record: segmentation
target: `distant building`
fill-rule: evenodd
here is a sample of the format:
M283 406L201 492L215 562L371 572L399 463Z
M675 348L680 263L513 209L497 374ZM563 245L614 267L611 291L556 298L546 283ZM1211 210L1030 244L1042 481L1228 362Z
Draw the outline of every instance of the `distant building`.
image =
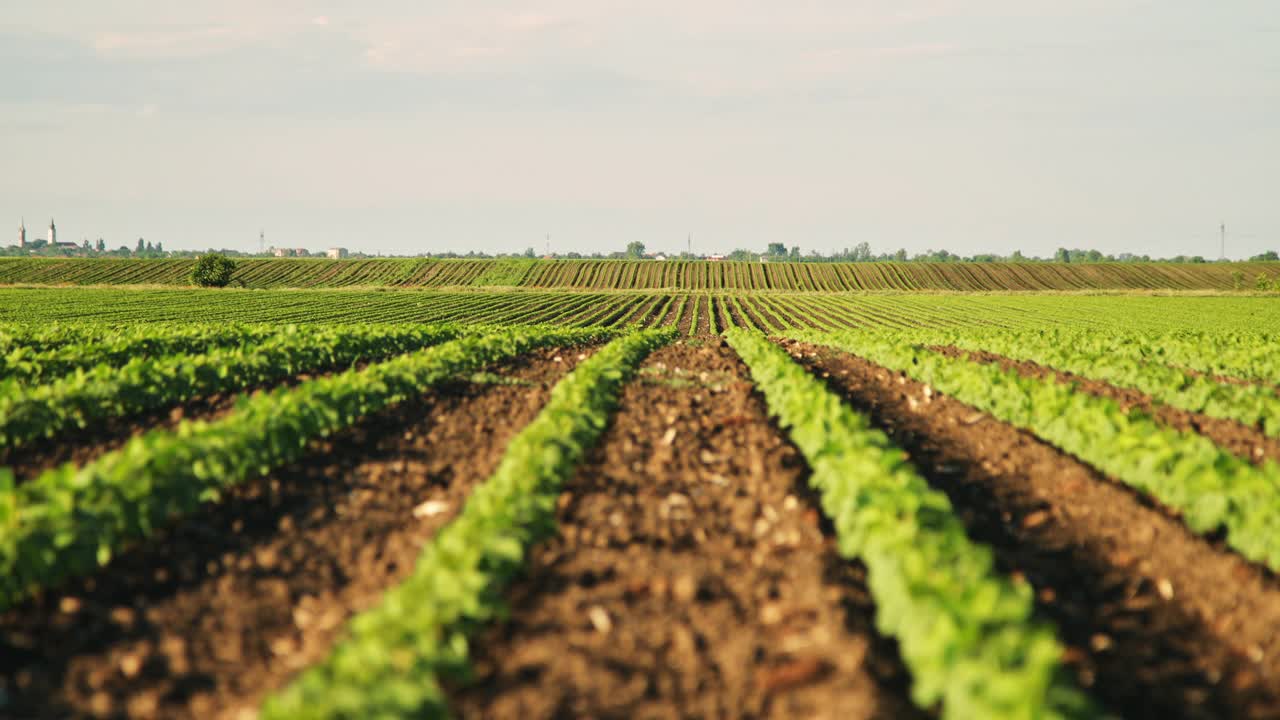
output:
M276 258L292 257L294 254L294 250L287 248L272 248L271 252Z
M305 257L310 256L310 252L304 248L297 248L293 250L293 255L299 257Z
M725 256L721 254L712 254L706 258L710 261L725 261Z
M20 248L25 248L26 244L26 235L25 220L23 219L18 230L18 242L17 246Z
M326 250L325 256L331 259L343 259L348 257L349 253L348 248L338 247L334 247Z
M78 250L82 247L73 242L58 242L56 226L52 218L48 230L48 247L56 249L71 250ZM25 229L23 233L25 236Z

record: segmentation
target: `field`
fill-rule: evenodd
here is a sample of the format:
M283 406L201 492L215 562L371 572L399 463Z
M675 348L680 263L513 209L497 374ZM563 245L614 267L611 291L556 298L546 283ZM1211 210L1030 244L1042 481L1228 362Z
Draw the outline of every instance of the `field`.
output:
M237 261L236 283L254 289L377 287L448 289L511 287L571 290L790 291L838 292L896 290L995 291L1087 290L1238 290L1236 272L1250 288L1260 274L1280 281L1280 264L1273 262L1191 264L1179 263L1099 263L1095 264L1031 263L845 263L570 260L478 260L377 258L341 260L315 259L250 259ZM0 258L0 284L137 285L186 285L193 259L160 259L96 258L92 259Z
M551 281L571 263L481 268L471 289L455 277L437 289L193 289L158 287L20 287L0 293L0 717L268 718L485 717L1280 718L1280 295L1108 293L955 293L847 292L861 271L819 266L781 286L781 266L723 265L725 276L702 287L685 277L582 278L626 263L580 263L574 279ZM432 286L432 273L473 273L468 262L399 263L405 275L346 284ZM1153 287L1168 288L1185 268L1171 265ZM110 285L119 278L67 278L59 282Z

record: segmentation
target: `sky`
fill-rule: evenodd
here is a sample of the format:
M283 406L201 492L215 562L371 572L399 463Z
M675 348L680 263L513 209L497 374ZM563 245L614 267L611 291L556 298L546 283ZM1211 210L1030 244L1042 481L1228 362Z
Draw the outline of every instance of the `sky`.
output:
M104 238L112 248L145 238L170 248L255 250L262 230L268 245L395 253L545 250L611 253L638 239L651 250L721 252L779 242L825 253L867 241L875 251L1050 254L1060 246L1157 255L1218 255L1219 223L1226 222L1229 257L1280 249L1280 4L1273 0L794 0L555 0L533 3L474 0L367 0L361 3L287 0L51 0L8 4L0 21L0 220L40 236L52 216L62 241Z

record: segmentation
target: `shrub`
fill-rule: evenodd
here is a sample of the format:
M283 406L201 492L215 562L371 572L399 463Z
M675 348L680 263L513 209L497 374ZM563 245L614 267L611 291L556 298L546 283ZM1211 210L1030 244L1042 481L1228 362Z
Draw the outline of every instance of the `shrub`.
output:
M236 266L234 261L221 254L211 253L199 257L191 270L190 277L193 284L203 287L224 287L230 283Z
M1256 290L1265 291L1270 289L1271 285L1270 279L1266 273L1259 273L1256 278L1255 283Z
M1245 277L1244 273L1238 270L1234 270L1231 275L1234 289L1236 290L1240 290L1244 289Z

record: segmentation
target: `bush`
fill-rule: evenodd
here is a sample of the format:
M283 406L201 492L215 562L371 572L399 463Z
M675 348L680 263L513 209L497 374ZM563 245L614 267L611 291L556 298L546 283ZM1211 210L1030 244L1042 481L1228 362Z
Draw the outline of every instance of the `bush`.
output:
M236 266L236 262L223 255L214 253L200 256L191 270L190 277L193 284L203 287L224 287L230 283Z

